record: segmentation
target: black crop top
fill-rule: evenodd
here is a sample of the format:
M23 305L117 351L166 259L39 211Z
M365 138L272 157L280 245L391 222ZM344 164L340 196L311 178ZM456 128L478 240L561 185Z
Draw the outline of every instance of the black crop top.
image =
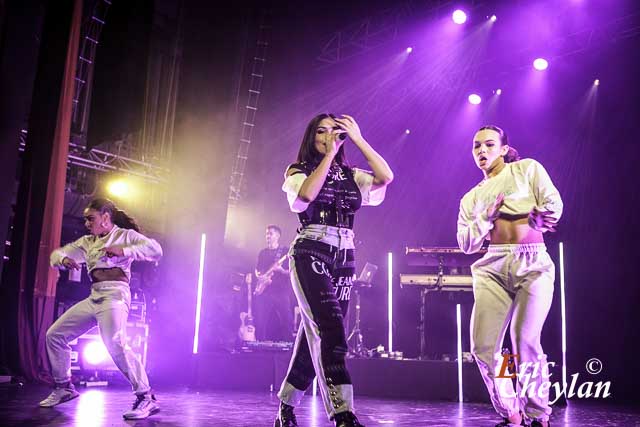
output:
M359 188L354 178L354 171L348 167L333 164L328 172L327 177L318 195L303 212L297 214L302 225L316 224L333 226L352 229L354 224L354 214L362 206L362 196ZM303 173L309 176L316 167L307 163L296 163L289 166L288 170L295 169L292 175Z

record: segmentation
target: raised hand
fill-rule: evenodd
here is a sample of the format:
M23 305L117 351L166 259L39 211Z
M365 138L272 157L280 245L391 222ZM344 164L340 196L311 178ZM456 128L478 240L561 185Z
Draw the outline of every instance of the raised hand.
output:
M340 128L344 130L352 141L358 140L362 138L361 131L358 124L353 117L345 114L340 115L343 118L338 118L334 119Z
M326 150L326 155L334 158L338 151L344 142L345 141L338 138L340 132L336 133L337 132L325 132L323 136L325 140Z
M553 212L551 211L540 211L535 206L529 214L528 219L528 223L531 228L537 231L544 232L548 231L551 232L555 232L556 230L557 220L552 216Z

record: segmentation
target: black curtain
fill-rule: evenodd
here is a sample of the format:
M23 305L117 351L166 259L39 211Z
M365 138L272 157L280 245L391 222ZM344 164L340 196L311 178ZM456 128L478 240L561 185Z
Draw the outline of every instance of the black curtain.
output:
M71 118L73 91L82 13L82 0L60 0L47 2L28 125L28 133L22 166L12 234L12 243L9 261L3 279L3 289L15 304L8 309L7 345L2 347L10 354L20 356L18 361L14 355L10 360L10 366L16 371L20 371L29 379L39 379L48 366L44 345L45 332L52 320L53 303L55 296L55 272L48 267L48 256L53 247L59 245ZM17 330L17 336L9 333Z
M10 226L14 211L18 181L17 177L20 162L19 145L21 130L26 129L38 59L45 7L41 0L25 0L20 2L0 2L0 180L3 184L0 193L0 274L2 278L0 287L0 365L5 369L19 366L18 357L15 345L17 325L17 283L6 280L6 264L5 257L10 255L4 242L13 240Z

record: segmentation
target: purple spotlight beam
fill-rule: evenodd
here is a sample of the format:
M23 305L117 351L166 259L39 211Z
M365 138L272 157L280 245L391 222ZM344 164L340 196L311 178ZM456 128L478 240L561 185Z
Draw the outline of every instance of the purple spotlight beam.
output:
M463 24L465 23L467 19L467 15L466 14L463 10L459 9L456 9L452 14L452 18L453 22L459 25Z

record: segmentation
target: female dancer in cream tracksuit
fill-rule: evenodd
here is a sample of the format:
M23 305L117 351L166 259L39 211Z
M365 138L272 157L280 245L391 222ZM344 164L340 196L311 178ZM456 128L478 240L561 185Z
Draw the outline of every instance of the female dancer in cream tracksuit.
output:
M548 426L551 409L548 404L548 393L537 393L545 380L541 373L531 369L518 371L518 392L525 386L533 393L515 393L511 378L499 378L503 360L501 350L505 332L509 322L513 352L518 355L518 364L532 363L541 368L547 368L547 360L540 343L541 331L551 305L554 287L555 267L546 250L543 237L544 231L553 231L561 215L563 206L559 193L541 164L531 159L518 160L517 152L509 147L506 133L497 126L484 126L475 134L472 152L477 165L483 171L484 179L463 197L460 206L457 237L460 248L467 253L477 252L488 237L491 242L487 253L472 266L475 303L471 323L471 342L472 350L496 411L505 419L496 426L520 425L530 421L532 426Z
M162 255L162 249L156 241L140 234L136 222L107 199L94 199L84 211L85 225L91 233L51 253L51 266L78 270L80 263L85 262L92 281L91 295L73 306L54 322L47 332L46 345L55 385L54 389L46 399L40 402L40 407L52 407L77 397L78 393L70 380L71 347L67 344L97 324L103 341L115 364L130 382L136 395L132 409L124 413L124 419L143 419L158 411L159 407L151 391L144 367L126 343L126 328L130 302L130 268L133 261L157 261Z

